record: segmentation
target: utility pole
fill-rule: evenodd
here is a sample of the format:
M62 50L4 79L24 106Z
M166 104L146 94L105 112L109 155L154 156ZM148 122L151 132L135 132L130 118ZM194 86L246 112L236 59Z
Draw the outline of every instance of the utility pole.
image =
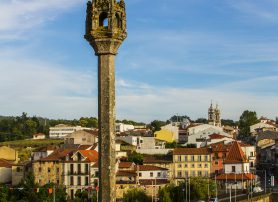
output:
M55 186L54 184L53 189L53 202L56 202L56 198L55 193L56 195L55 191L56 193Z
M87 5L86 28L86 32L84 37L94 49L95 54L98 58L98 129L99 163L99 200L102 202L116 202L116 170L115 131L115 60L118 50L118 49L127 36L126 27L126 17L125 4L124 0L94 0L92 1L88 1Z

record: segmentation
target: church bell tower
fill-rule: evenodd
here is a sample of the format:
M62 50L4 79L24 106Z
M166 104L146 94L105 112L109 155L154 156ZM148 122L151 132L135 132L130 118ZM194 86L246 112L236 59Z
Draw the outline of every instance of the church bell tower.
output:
M99 166L99 201L104 202L116 202L116 164L115 141L115 57L120 46L127 36L126 27L126 19L125 4L124 0L93 0L87 3L86 31L85 38L93 48L98 59L98 106L99 150L99 158L98 162Z

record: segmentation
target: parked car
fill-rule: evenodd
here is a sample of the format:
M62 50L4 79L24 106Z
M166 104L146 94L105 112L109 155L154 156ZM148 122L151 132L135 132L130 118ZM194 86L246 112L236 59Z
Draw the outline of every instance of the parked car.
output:
M263 189L260 187L254 187L253 190L254 193L258 193L263 192Z

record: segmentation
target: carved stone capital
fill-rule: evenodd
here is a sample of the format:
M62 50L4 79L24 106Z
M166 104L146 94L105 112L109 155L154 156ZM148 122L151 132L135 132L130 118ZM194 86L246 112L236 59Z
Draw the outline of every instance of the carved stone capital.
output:
M89 41L91 46L93 47L96 55L102 55L109 54L116 55L120 46L122 42L121 40L113 39L94 39Z

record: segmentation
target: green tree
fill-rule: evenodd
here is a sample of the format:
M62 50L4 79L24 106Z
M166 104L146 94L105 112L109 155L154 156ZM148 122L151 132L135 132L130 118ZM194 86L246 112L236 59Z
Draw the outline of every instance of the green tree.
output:
M0 187L0 202L8 202L8 197L9 191L8 187L4 186L2 187Z
M128 156L128 161L133 162L138 165L142 165L143 163L143 155L134 151Z
M208 122L209 121L205 118L199 118L194 121L197 123L202 123L207 124Z
M161 127L167 124L166 123L166 122L158 120L155 120L151 122L150 125L151 128L153 132L161 130Z
M146 194L143 190L139 189L130 189L132 190L128 190L125 194L124 192L123 201L124 202L151 202L151 198L148 196Z
M238 138L243 140L247 137L250 136L250 126L255 124L259 122L257 115L255 111L251 111L245 110L240 117L239 122L239 134Z

